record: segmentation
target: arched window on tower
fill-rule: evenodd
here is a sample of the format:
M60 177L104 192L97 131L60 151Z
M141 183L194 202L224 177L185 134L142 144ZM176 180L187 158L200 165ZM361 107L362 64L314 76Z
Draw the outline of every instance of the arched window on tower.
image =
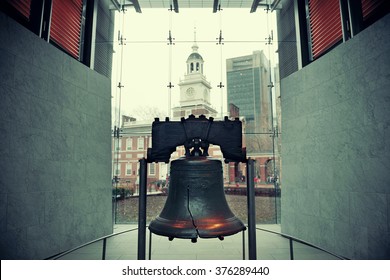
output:
M199 62L197 62L196 65L196 72L199 72Z
M191 74L194 70L194 65L192 62L190 65L190 72Z

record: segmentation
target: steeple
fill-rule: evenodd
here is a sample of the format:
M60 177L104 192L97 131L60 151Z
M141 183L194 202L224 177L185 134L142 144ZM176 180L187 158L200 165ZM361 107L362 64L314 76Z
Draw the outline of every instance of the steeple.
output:
M192 52L188 57L186 62L187 66L187 72L184 77L184 79L179 81L180 93L180 106L172 108L174 118L188 117L191 113L196 116L204 115L208 117L217 115L217 111L211 107L210 96L211 85L207 80L203 73L203 67L204 61L198 50L196 28L194 28L194 40L192 46Z
M196 39L196 27L194 27L194 42L192 48L193 52L198 52L198 47Z
M189 56L187 60L187 74L192 74L199 73L203 74L203 65L204 61L201 55L199 54L198 49L199 48L197 44L196 37L196 27L194 27L194 42L192 46L192 52Z

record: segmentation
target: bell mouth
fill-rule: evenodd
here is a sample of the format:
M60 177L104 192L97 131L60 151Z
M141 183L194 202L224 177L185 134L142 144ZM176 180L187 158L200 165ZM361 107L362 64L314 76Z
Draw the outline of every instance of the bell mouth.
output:
M246 230L246 226L235 216L228 219L220 219L206 218L199 220L188 220L174 221L160 217L158 217L150 223L149 228L150 231L155 234L168 237L170 240L176 238L182 239L211 238L218 238L222 241L227 236L233 235L239 232Z

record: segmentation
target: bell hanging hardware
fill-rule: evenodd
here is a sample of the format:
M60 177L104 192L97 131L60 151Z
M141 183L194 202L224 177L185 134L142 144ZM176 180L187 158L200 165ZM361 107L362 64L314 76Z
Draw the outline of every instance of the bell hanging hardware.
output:
M191 114L187 119L182 118L181 121L168 121L162 122L157 118L152 126L152 148L148 149L148 162L169 162L170 156L177 146L184 145L185 149L185 156L171 162L170 182L167 200L161 213L149 224L149 230L158 235L167 236L171 241L175 238L191 239L192 242L196 242L198 237L203 238L218 238L222 240L227 236L235 234L246 229L243 223L233 214L228 205L224 193L222 164L220 160L209 157L208 150L210 144L219 145L226 161L244 162L246 158L246 153L242 146L242 123L237 119L232 121L227 118L223 121L215 121L211 118L207 119L204 115L197 118Z
M201 140L204 145L211 144L220 146L221 151L226 162L246 162L246 150L242 145L242 123L238 118L231 120L226 116L223 121L216 121L212 118L207 118L202 115L198 118L191 114L187 119L183 118L179 121L170 121L167 117L164 122L156 118L152 125L152 148L148 148L147 157L147 162L162 162L169 163L171 154L175 151L177 146L184 145L186 149L191 149L190 144L196 139Z

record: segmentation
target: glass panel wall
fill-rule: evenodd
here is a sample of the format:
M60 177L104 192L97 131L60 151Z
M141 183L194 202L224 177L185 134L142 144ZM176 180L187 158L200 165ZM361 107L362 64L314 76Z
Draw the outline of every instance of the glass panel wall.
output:
M242 143L246 150L247 157L255 160L256 222L260 224L280 223L280 199L282 187L282 172L280 168L280 140L281 136L278 69L275 13L263 9L252 14L243 9L228 9L214 13L208 9L181 9L178 14L168 10L150 9L140 14L130 10L118 12L116 18L117 39L114 43L113 91L112 114L113 140L112 149L113 171L113 210L114 220L116 224L138 223L139 160L147 155L147 149L152 146L151 126L155 118L177 121L190 115L211 117L216 121L223 120L226 115L231 120L238 118L242 123ZM233 213L246 224L248 219L246 188L247 184L246 163L224 163L223 155L218 146L210 145L209 155L223 162L223 186L226 199ZM169 190L170 163L148 164L147 183L147 222L159 215L166 201ZM171 155L171 161L184 156L184 147L178 147ZM155 23L157 18L161 24L150 26L151 18ZM202 71L190 71L194 65Z

